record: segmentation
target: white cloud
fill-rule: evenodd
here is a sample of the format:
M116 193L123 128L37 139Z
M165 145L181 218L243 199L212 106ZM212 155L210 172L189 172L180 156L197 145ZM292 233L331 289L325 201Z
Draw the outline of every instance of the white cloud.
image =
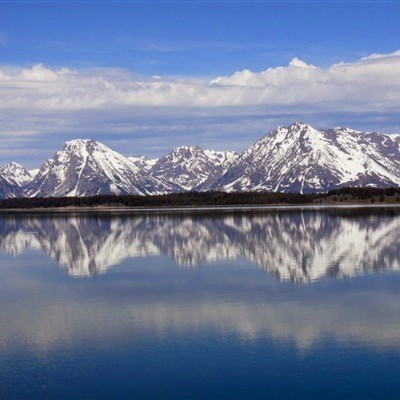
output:
M259 106L267 106L285 113L288 107L295 107L297 112L315 110L327 110L386 111L400 108L400 51L390 54L374 54L353 62L342 62L323 69L295 58L286 66L270 68L260 72L245 70L236 72L230 76L218 77L212 80L185 78L164 78L157 76L147 79L136 79L126 71L118 70L89 70L73 71L67 68L51 69L39 64L27 69L0 70L0 109L57 110L61 111L129 107L194 107L201 108Z
M361 60L366 60L382 58L395 57L400 56L400 50L399 50L389 54L383 54L377 53L364 57L361 58Z
M214 80L213 84L217 86L225 86L228 91L236 87L241 87L240 95L243 103L252 103L263 104L279 108L284 111L283 106L295 106L299 110L304 110L359 111L387 111L399 108L400 102L400 51L387 55L375 55L352 62L335 64L327 68L319 68L295 58L285 67L270 68L259 73L255 73L245 70L226 77L220 77ZM258 88L255 92L258 96L250 100L246 95L250 88Z
M73 72L67 68L63 68L57 71L45 67L41 64L37 64L30 69L23 69L21 72L21 78L25 81L54 81L65 76L73 74Z

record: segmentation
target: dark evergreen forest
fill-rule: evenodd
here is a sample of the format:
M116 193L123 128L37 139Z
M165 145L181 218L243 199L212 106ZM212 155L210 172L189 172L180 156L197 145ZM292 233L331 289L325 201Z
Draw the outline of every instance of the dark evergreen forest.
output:
M88 197L74 197L24 198L4 199L0 201L0 209L9 209L20 208L24 209L37 208L80 207L98 207L102 206L115 207L179 207L212 206L257 205L290 204L326 204L339 202L346 203L395 203L400 202L400 188L390 188L380 189L371 187L357 188L347 187L323 193L304 194L296 193L252 192L235 193L213 192L192 192L147 196L116 196L112 195Z

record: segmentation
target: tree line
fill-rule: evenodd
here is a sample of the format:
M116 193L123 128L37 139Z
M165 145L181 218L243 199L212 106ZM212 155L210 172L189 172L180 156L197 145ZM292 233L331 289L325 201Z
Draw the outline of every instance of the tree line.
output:
M272 192L243 192L237 193L215 192L188 192L146 196L132 195L103 195L88 197L59 197L37 198L20 198L4 199L0 201L0 209L21 209L71 207L98 207L102 206L113 207L179 207L212 206L257 205L331 203L347 201L360 202L400 202L400 188L391 187L382 189L370 187L348 187L321 193L311 193L307 194Z

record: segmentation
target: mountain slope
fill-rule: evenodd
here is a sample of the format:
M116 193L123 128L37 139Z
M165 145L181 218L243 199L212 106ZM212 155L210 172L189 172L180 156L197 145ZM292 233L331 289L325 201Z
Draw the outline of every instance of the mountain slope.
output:
M0 199L9 198L22 197L23 195L23 191L21 187L17 185L13 184L12 184L6 180L0 173Z
M204 152L207 156L214 164L214 165L219 166L221 167L223 172L224 172L228 169L235 163L239 156L240 155L236 152L232 151L216 151L209 149L208 150L204 150Z
M66 143L63 149L56 152L53 158L46 161L28 188L27 194L32 197L69 196L86 196L106 194L115 194L119 195L132 194L164 193L174 189L173 185L165 183L153 177L142 171L129 160L121 155L102 144L93 140L86 140L78 139Z
M16 185L20 187L26 186L33 178L29 171L25 169L22 165L14 162L11 162L4 165L0 168L0 174L12 185Z
M206 190L213 184L218 181L223 174L237 158L237 153L230 151L226 152L209 150L204 150L197 146L182 146L175 149L165 156L160 158L149 171L153 175L168 181L178 184L182 190Z
M148 172L151 168L157 161L157 159L151 159L143 156L137 155L129 157L128 156L128 160L129 160L140 170Z
M34 169L28 170L29 173L32 177L32 179L37 175L40 169L38 168Z
M21 165L15 162L11 162L4 165L0 169L0 198L6 198L23 197L25 189L29 183L33 178L31 174Z
M161 157L154 165L149 172L156 177L178 184L182 190L193 190L205 181L209 176L217 173L218 168L200 147L196 146L182 146L175 149L165 156Z
M297 122L292 125L275 129L246 150L239 158L234 166L228 170L217 184L212 188L228 191L266 190L273 191L305 193L315 191L324 191L345 186L374 186L385 187L400 184L400 152L398 144L389 136L376 133L364 133L345 128L336 128L324 131L315 129L308 125Z

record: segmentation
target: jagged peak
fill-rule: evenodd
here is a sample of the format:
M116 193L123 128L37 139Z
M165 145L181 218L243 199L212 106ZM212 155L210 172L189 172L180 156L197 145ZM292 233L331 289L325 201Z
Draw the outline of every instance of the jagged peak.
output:
M74 139L72 140L66 141L64 145L64 148L76 147L87 146L87 144L99 144L101 143L93 139Z
M29 171L24 168L21 164L14 162L10 162L0 167L0 176L12 185L16 185L21 187L27 184L32 178L32 176Z
M341 126L337 126L333 128L332 129L332 130L337 132L354 133L360 134L362 133L366 133L368 132L363 132L356 130L353 129L348 127Z
M304 123L300 121L296 121L291 124L283 126L279 126L268 133L268 134L259 140L265 140L269 137L273 137L280 136L282 133L286 137L290 136L291 137L300 137L299 135L303 132L312 133L316 133L319 131L310 125Z
M170 153L166 155L166 157L170 156L177 157L186 156L184 157L195 156L205 153L203 149L196 145L183 145L173 149Z
M295 130L302 129L302 130L306 128L307 129L316 129L311 126L311 125L304 123L300 121L296 121L291 124L285 127L290 130Z
M87 154L85 153L92 154L96 150L102 153L113 153L115 156L120 157L118 156L124 157L123 156L101 142L93 139L76 139L65 142L62 150L58 150L56 154L68 153Z
M87 144L89 142L97 142L93 139L86 139L76 138L78 139L73 139L65 142L65 144L69 145L78 144Z
M0 167L0 171L2 171L6 170L10 168L16 168L26 170L22 165L16 162L12 161L10 162L9 162Z
M239 154L236 151L232 150L219 150L207 149L203 151L207 153L222 154Z
M184 151L203 151L203 149L196 145L183 145L178 147L177 146L174 150L173 148L173 152Z
M208 150L204 150L204 152L209 159L216 165L220 165L228 163L228 164L234 162L232 161L236 160L239 155L238 153L232 150L222 151L218 151L210 149L206 149Z

